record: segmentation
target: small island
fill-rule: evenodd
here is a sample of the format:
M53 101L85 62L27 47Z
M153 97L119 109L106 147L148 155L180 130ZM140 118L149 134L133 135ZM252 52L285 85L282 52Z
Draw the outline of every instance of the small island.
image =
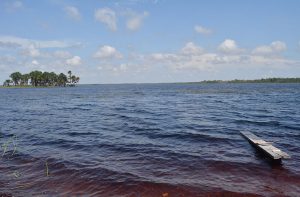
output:
M68 71L67 75L63 73L57 74L53 72L46 72L38 71L37 70L29 73L23 74L19 72L15 72L10 75L10 79L5 80L3 84L3 87L64 87L68 86L69 87L73 87L79 82L80 78L72 74L72 71Z

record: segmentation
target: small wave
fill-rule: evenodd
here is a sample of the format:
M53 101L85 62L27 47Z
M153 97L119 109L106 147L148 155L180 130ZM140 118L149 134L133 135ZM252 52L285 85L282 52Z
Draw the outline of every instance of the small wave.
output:
M238 124L252 124L260 126L280 126L280 122L276 121L259 121L251 120L239 119L241 120L236 120L234 121Z
M68 132L64 134L72 137L75 136L88 136L92 135L93 136L98 134L100 133L92 132Z
M57 110L64 111L71 111L75 110L82 111L88 111L93 110L89 108L75 107L64 107L62 108L57 108Z

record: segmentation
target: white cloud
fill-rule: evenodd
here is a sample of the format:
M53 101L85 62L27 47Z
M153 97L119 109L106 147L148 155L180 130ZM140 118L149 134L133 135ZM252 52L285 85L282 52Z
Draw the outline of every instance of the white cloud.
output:
M107 25L110 30L115 31L117 30L117 19L116 14L112 9L108 8L104 8L96 10L94 16L96 20Z
M263 55L274 54L282 52L286 50L287 48L286 44L284 42L280 41L275 41L273 42L269 45L264 45L256 47L252 52L254 53L252 54Z
M118 73L125 72L129 69L130 65L125 63L123 63L117 66L110 66L110 70L111 70L116 73ZM98 68L100 70L104 68ZM108 67L105 69L109 69L109 67Z
M17 48L22 46L20 45L19 44L7 41L6 42L2 41L0 41L0 48Z
M77 8L73 6L67 6L66 8L65 6L65 11L68 16L69 17L75 20L79 20L81 19L81 15L78 9L79 8Z
M242 51L237 45L235 41L231 39L227 39L221 43L218 47L218 50L222 51L220 52L229 53L234 53Z
M94 58L103 59L120 59L122 58L122 54L116 49L114 47L107 45L103 45L105 46L100 47L96 53L94 54Z
M12 36L0 36L0 45L5 46L3 45L17 46L15 47L19 46L25 48L29 47L32 45L33 45L38 48L62 48L77 47L81 45L81 43L71 43L63 41L51 40L50 41L46 40L45 41L39 40L34 40L28 39Z
M39 50L40 49L38 49L33 45L28 46L26 49L23 50L22 54L26 56L35 57L39 57L41 54Z
M126 23L126 27L130 30L134 31L140 28L143 22L144 18L145 18L150 14L147 12L145 12L141 14L133 13L135 12L130 12L129 14L128 12L129 18Z
M181 50L182 53L185 54L191 54L195 55L203 53L203 49L192 42L188 42Z
M81 58L78 56L74 56L71 58L66 60L66 64L73 66L81 65L82 63Z
M207 35L212 33L212 30L199 25L196 25L194 28L194 30L198 33Z
M263 56L257 55L250 52L242 49L238 47L234 40L226 40L219 46L218 51L214 52L207 52L205 51L194 43L190 42L186 43L184 47L176 53L154 53L149 55L147 64L154 65L164 65L170 68L177 70L187 70L192 69L210 71L215 71L222 68L231 67L242 67L251 68L251 66L272 67L281 67L285 65L295 65L300 62L295 60L290 60L283 57ZM284 44L275 41L272 45L277 51L281 51L286 49ZM244 52L242 53L236 53L238 52Z
M271 47L276 51L278 52L285 51L287 48L286 44L284 42L280 41L275 41L271 43Z
M149 56L150 57L150 61L152 61L152 60L158 63L170 63L178 61L180 61L180 56L176 54L168 53L154 53Z
M54 57L63 59L70 58L72 56L70 52L66 51L56 51L53 53Z
M33 60L32 63L34 65L39 65L39 62L37 60Z

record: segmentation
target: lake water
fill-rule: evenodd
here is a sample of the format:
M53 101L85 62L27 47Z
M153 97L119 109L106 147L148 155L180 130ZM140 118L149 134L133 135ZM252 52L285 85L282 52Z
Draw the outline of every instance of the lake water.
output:
M300 84L132 84L130 85L83 85L73 88L0 89L0 140L1 144L0 177L0 194L19 196L44 195L127 196L223 196L255 195L274 196L297 196L300 192ZM242 130L250 131L267 141L274 142L275 146L290 154L292 159L283 161L282 165L275 165L253 148L240 134Z

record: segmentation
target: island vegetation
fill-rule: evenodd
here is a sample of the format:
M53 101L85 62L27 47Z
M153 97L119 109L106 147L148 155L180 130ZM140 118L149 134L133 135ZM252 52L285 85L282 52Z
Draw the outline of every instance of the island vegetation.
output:
M300 78L261 78L263 79L246 80L234 79L236 80L208 80L202 81L199 83L300 83Z
M74 86L79 82L80 78L72 74L72 71L68 71L67 75L63 73L57 74L53 72L46 72L38 71L36 70L29 73L23 74L19 72L15 72L10 75L10 79L5 80L3 84L4 87L55 87L59 87Z

